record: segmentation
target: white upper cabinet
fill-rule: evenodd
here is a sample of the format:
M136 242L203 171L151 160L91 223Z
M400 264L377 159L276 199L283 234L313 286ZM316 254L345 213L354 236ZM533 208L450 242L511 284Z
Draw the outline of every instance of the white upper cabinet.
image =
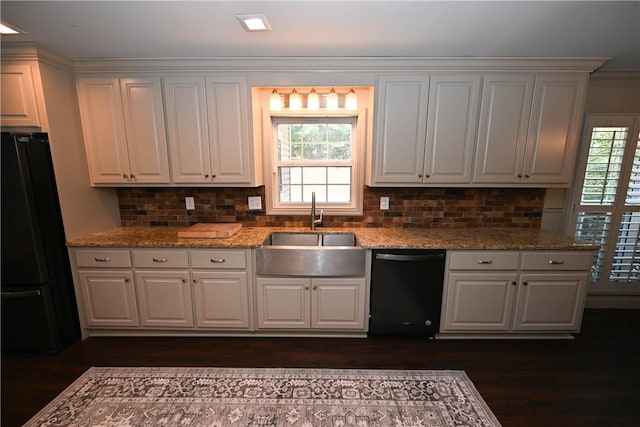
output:
M576 153L578 132L583 108L587 75L577 74L503 75L489 75L485 77L474 176L474 183L485 184L517 184L543 186L567 186L570 182Z
M425 156L422 182L429 184L464 183L471 181L480 96L481 80L481 75L433 75L430 83Z
M569 184L572 176L574 166L587 82L587 76L582 74L578 75L541 75L536 77L523 171L523 182L539 184Z
M165 109L169 146L171 155L172 177L174 183L197 183L210 182L211 169L209 158L209 141L207 119L205 83L204 77L173 77L164 79Z
M526 74L522 75L486 75L484 80L481 111L474 174L474 182L481 183L512 183L519 182L522 171L522 167L527 136L527 130L530 113L534 81L534 75Z
M248 100L246 79L242 77L194 76L196 77L168 77L164 79L165 109L171 158L173 182L177 184L255 184L253 165L254 161L249 129Z
M378 87L374 150L373 151L371 185L390 184L402 184L421 183L423 174L428 96L429 77L425 75L389 75L379 77Z
M36 82L35 78L40 75L36 64L13 64L2 64L0 71L0 86L2 90L0 114L0 125L10 127L41 127L41 120L39 112L39 103L36 88Z
M170 184L169 167L163 116L161 83L159 78L131 78L88 77L78 79L78 94L83 130L91 180L93 184Z
M429 76L419 75L397 75L381 76L379 82L378 106L373 171L371 179L371 185L403 184L412 185L433 185L470 182L472 170L481 82L481 75L442 74Z

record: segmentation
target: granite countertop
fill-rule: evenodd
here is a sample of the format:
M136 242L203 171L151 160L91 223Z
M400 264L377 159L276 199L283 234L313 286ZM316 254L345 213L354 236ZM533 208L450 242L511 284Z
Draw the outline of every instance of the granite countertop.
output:
M557 233L526 229L500 228L467 228L445 229L419 228L319 228L316 232L351 232L355 233L362 247L367 249L386 248L434 248L457 249L538 250L597 250L599 245L577 242L573 238ZM244 227L230 238L205 238L201 239L179 238L177 233L185 228L165 227L121 227L91 234L67 241L68 247L126 247L151 248L258 248L271 232L311 232L310 228L284 227Z

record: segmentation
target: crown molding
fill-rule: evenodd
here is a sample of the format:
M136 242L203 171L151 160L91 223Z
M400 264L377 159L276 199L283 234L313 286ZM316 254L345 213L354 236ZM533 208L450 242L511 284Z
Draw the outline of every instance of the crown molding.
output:
M318 73L341 72L437 72L460 71L510 72L585 72L590 73L602 66L610 58L568 58L492 57L475 58L459 57L219 57L217 58L183 58L83 59L74 61L74 69L75 73L118 72L140 73L151 72L301 72Z
M6 42L1 44L1 55L2 61L36 61L46 63L73 73L73 61L56 53L51 50L33 42Z

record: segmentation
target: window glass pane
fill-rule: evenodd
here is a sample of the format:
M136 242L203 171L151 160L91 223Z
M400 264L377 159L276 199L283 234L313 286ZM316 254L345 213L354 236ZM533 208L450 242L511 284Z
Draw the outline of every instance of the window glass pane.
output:
M327 180L329 184L351 184L351 167L329 167L327 173Z
M305 143L303 147L303 156L304 160L327 160L327 145L324 143Z
M327 155L330 160L350 161L352 157L352 147L350 143L333 143L328 145L328 153Z
M576 225L575 238L581 240L599 244L601 245L600 250L594 254L594 261L591 273L591 280L596 282L599 277L602 269L602 261L607 247L606 243L610 228L611 218L611 212L579 212Z
M323 185L304 185L304 202L311 202L312 196L312 192L316 192L316 202L327 202L327 187Z
M328 185L328 192L330 196L329 202L342 203L346 203L351 201L351 193L349 185Z
M634 161L626 197L626 205L631 206L640 206L640 133L636 145Z
M615 201L615 195L619 182L624 153L624 148L628 130L623 127L593 127L590 146L581 199L581 205L612 205Z
M327 177L327 167L303 167L303 182L305 185L316 184L325 184Z
M349 124L340 124L332 123L328 125L328 141L333 143L338 142L351 142L351 136L352 126Z
M640 212L625 212L622 217L622 220L616 244L616 248L612 266L610 280L620 282L635 282L640 280L640 252L638 244L639 231L640 227Z

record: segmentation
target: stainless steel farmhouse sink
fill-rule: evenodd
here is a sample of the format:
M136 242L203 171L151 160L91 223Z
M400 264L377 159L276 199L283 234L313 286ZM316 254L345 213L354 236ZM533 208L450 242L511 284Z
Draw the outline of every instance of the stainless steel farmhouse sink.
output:
M365 251L359 244L353 233L312 233L271 233L256 251L257 268L257 275L300 276L320 277L335 276L365 276Z

